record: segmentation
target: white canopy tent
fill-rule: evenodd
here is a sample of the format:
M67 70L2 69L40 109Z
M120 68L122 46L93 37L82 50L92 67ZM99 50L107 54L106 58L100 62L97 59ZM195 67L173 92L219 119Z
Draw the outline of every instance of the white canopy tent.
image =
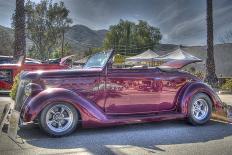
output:
M126 58L126 64L130 65L134 65L147 64L149 66L158 66L166 62L172 61L175 60L200 60L198 61L202 60L198 58L182 50L183 49L178 48L178 49L172 52L162 56L159 56L154 52L150 50L148 50L138 55L132 57Z
M173 52L167 54L156 58L158 59L156 60L164 61L179 60L202 60L186 52L179 48Z
M148 50L142 53L135 56L131 56L133 57L126 58L126 61L133 62L146 62L151 61L156 58L160 56L151 50L149 48Z

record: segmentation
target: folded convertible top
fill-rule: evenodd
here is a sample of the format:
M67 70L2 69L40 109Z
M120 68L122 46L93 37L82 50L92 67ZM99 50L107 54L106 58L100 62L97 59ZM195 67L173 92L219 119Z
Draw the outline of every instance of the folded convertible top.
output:
M197 59L193 60L192 58L192 60L184 59L182 60L173 60L165 63L158 67L161 68L169 68L180 69L187 65L192 64L190 63L202 62L202 61L201 59Z

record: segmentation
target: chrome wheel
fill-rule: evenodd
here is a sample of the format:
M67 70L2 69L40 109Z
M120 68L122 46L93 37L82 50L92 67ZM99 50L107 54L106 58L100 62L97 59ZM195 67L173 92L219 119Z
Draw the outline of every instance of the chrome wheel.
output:
M191 111L193 115L195 118L196 119L200 121L206 118L208 114L209 108L206 100L202 99L197 99L199 100L196 100L193 104L192 110Z
M73 114L71 110L68 106L62 104L58 104L51 107L48 111L46 115L46 123L49 129L55 132L63 132L69 129L72 124L74 120L74 118Z

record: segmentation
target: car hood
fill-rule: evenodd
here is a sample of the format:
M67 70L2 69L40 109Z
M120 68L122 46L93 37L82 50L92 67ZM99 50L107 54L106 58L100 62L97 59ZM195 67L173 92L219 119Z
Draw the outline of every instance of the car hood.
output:
M68 69L64 70L54 70L44 71L40 70L27 72L23 72L21 75L21 79L26 79L33 80L41 78L57 78L72 77L89 76L99 75L99 73L103 70L101 69Z

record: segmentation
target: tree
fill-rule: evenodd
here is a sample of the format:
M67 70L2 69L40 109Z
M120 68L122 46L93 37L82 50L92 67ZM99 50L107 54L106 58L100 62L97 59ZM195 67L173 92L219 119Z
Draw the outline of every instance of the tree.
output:
M72 47L71 46L67 41L65 44L60 47L55 48L51 56L51 58L58 58L66 56L72 54L70 52ZM60 53L61 52L63 53Z
M9 28L5 28L0 26L0 48L1 46L0 51L0 55L13 55L14 51L14 44L13 46L14 39L12 35L11 37L10 31L12 31L7 29Z
M16 4L15 17L14 27L15 33L14 50L14 55L13 53L14 58L16 61L18 60L20 56L24 56L25 54L26 46L25 29L25 15L24 0L16 0Z
M32 41L37 52L38 58L44 60L49 59L50 55L52 54L51 52L61 44L64 45L64 34L67 29L72 22L72 20L68 17L69 13L69 11L65 6L63 2L55 3L54 4L52 0L41 0L40 3L36 3L31 1L32 0L27 0L26 5L25 3L26 22L27 38L31 40ZM63 51L59 53L62 55ZM62 47L62 51L63 49L65 47ZM12 18L15 19L16 21L16 18Z
M213 39L214 41L213 30L213 4L212 0L207 0L207 51L206 68L206 74L205 81L213 87L216 87L217 85L218 80L215 71L214 53L214 46Z
M110 26L110 30L106 35L103 45L105 49L111 48L115 48L116 52L121 53L125 55L132 51L136 53L139 51L149 49L154 49L157 44L159 44L160 39L161 40L162 36L158 28L151 26L146 22L141 20L136 24L133 22L128 21L120 20L118 24Z

